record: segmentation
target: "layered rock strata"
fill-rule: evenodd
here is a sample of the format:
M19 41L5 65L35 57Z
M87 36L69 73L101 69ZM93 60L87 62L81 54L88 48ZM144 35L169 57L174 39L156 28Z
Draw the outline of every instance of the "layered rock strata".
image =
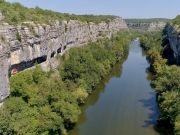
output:
M9 77L14 74L25 69L33 67L36 64L40 64L43 68L43 69L47 70L51 67L55 67L59 64L54 59L57 54L62 54L69 48L78 46L86 44L86 43L95 41L100 38L109 37L113 34L123 29L127 29L127 26L125 22L122 18L117 17L113 20L108 22L102 22L98 24L92 23L86 23L74 20L58 22L57 20L53 25L39 24L35 24L32 22L25 22L20 26L12 26L5 23L0 22L0 103L8 96L10 92L9 87Z

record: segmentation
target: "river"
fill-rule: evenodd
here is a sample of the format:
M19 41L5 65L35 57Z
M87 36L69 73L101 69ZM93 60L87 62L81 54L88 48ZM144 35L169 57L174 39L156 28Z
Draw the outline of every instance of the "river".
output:
M139 41L133 41L130 45L129 55L123 65L119 64L116 66L114 68L111 75L99 85L97 89L89 98L86 104L82 108L82 113L79 118L79 121L76 125L73 130L69 132L69 135L160 135L155 129L156 121L159 115L158 109L156 101L156 94L154 90L150 86L150 82L148 79L148 73L146 72L149 65L143 52L140 46Z

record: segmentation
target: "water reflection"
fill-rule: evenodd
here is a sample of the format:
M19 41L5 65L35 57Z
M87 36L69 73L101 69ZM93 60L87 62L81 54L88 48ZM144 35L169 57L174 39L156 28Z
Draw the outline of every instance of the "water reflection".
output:
M82 106L82 114L79 118L79 121L75 127L74 130L70 131L69 135L160 135L155 129L156 121L159 115L158 108L156 102L156 94L154 90L150 87L149 77L146 70L149 65L144 54L141 49L138 41L134 41L130 46L130 51L127 59L121 67L119 63L113 70L111 74L100 84L87 101L86 105Z
M150 97L146 99L142 99L138 101L141 102L143 106L144 107L149 109L147 110L151 110L150 111L148 115L149 116L147 120L145 120L143 125L142 126L142 127L146 127L144 128L151 126L155 126L157 124L157 120L159 116L158 105L157 107L156 100L156 93L154 92L149 92Z
M105 91L105 86L112 77L117 78L121 76L122 70L122 64L125 60L128 57L125 57L122 61L116 64L113 68L111 74L109 74L106 78L102 80L100 84L99 84L94 92L90 96L86 102L86 104L81 107L81 111L82 113L79 118L78 124L74 127L74 130L70 131L69 135L79 135L80 133L80 128L79 130L78 126L86 122L87 120L86 112L87 108L91 108L90 107L95 105L100 98L99 98L101 94Z

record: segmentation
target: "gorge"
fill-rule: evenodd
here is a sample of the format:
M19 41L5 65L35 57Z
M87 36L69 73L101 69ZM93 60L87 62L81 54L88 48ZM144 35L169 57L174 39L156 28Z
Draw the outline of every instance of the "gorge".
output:
M179 15L174 19L123 19L117 16L103 15L78 15L62 13L42 9L38 7L32 8L27 8L18 3L10 3L0 0L0 134L5 135L13 135L17 134L22 135L30 134L55 135L99 134L130 135L180 135L180 97L179 93L180 87L180 70L178 66L180 63L180 19Z
M147 61L144 53L140 47L140 42L134 40L130 45L129 55L121 67L121 64L118 63L116 67L113 70L112 74L107 78L98 87L95 93L92 94L88 100L86 105L82 107L82 113L79 118L79 121L75 127L71 132L70 130L70 135L111 135L109 134L118 135L160 135L156 129L157 121L159 114L158 107L156 101L156 94L154 90L150 86L148 78L149 78L150 74L149 75L145 72L149 65ZM127 83L130 82L131 84Z

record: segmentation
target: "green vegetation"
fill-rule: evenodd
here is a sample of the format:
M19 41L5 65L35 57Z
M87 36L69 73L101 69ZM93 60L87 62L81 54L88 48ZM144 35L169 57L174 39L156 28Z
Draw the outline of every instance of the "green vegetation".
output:
M9 23L10 24L16 25L21 23L23 22L27 22L31 21L35 23L41 23L50 24L56 21L57 20L61 21L64 20L78 20L84 22L91 22L98 23L103 21L107 22L115 18L114 16L104 15L100 15L96 16L92 15L77 15L64 13L60 13L48 10L44 10L38 7L32 8L27 8L18 3L10 3L3 1L5 0L0 0L0 11L5 17L5 21Z
M180 135L180 75L180 69L178 66L174 65L169 65L167 64L167 60L162 57L163 52L166 44L163 43L164 36L163 36L162 32L149 32L140 37L142 38L141 39L142 47L147 51L147 55L151 65L151 71L153 72L154 76L152 80L152 85L156 90L158 94L157 101L158 101L161 114L160 119L166 127L168 122L173 127L173 131L175 135Z
M128 23L152 23L165 22L169 22L170 20L171 19L163 18L151 18L147 19L126 19L124 20Z
M20 43L21 41L21 36L18 31L16 34L16 38Z
M172 20L172 23L175 25L180 25L180 15L176 16L176 18Z
M123 32L115 36L110 39L104 39L80 48L73 48L62 57L62 61L63 65L56 71L52 71L48 73L43 72L40 67L36 67L35 69L31 70L27 70L17 74L10 79L11 90L11 94L9 98L5 101L4 105L0 111L0 134L7 135L12 135L16 134L21 135L41 135L60 134L65 135L70 128L77 122L80 111L80 105L84 103L87 98L100 82L104 78L109 74L112 68L118 61L122 60L124 56L128 54L128 45L131 40L131 35L127 32Z
M5 35L0 34L0 40L3 44L6 40L5 37L3 36Z

